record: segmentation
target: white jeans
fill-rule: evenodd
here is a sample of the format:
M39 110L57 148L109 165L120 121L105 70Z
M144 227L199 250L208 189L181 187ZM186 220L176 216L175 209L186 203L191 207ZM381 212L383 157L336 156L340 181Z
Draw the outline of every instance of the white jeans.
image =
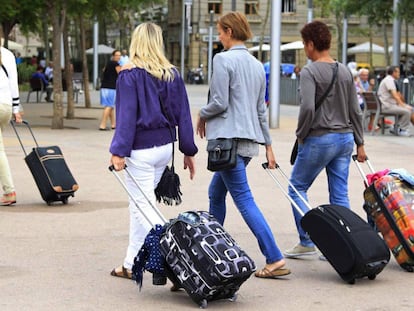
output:
M172 144L165 145L148 149L137 150L133 150L130 157L126 159L127 168L149 200L156 206L156 199L154 191L161 177L166 165L170 162L172 155ZM146 236L152 227L138 209L133 201L129 199L130 222L129 243L123 266L128 269L132 268L135 257L142 246ZM158 215L154 212L149 203L130 177L126 173L125 178L127 187L147 217L151 220L153 224L163 224Z
M0 181L3 190L5 194L10 193L14 191L14 187L12 178L9 163L5 151L3 140L2 131L4 127L8 124L11 118L12 114L12 106L8 104L0 104Z

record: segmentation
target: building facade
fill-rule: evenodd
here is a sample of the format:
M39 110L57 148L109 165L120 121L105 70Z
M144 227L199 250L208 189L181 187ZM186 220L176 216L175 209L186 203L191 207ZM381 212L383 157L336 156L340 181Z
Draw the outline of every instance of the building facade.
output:
M180 66L182 53L181 44L184 36L184 62L186 71L202 64L208 69L209 29L211 24L213 31L213 55L221 50L216 29L216 22L218 17L232 10L234 4L237 11L243 12L247 17L252 29L254 37L245 44L249 47L264 43L270 43L270 33L271 23L270 16L266 17L270 12L268 5L272 0L168 0L168 16L166 34L166 47L169 58L175 65ZM281 44L288 43L301 40L300 30L307 21L308 17L307 0L282 0L281 23ZM352 17L348 18L348 48L364 42L368 41L371 33L373 43L384 46L384 33L378 29L369 29L366 17ZM340 40L343 32L339 28L343 21L337 21L333 18L321 18L317 7L313 9L313 18L323 20L331 27L333 38L331 49L332 55L342 61L342 56L338 55ZM348 55L347 61L355 61L365 67L371 64L375 67L383 67L388 65L384 54L357 53L353 55ZM307 62L303 49L283 51L281 55L281 62L295 64L301 67ZM391 23L385 27L389 43L392 46L392 24ZM265 52L261 55L254 54L262 61L268 60L270 54ZM412 61L410 57L404 59L411 67ZM409 43L414 42L414 36L407 39ZM401 42L405 42L404 32L402 32ZM414 33L412 27L407 33ZM182 28L183 20L186 27Z

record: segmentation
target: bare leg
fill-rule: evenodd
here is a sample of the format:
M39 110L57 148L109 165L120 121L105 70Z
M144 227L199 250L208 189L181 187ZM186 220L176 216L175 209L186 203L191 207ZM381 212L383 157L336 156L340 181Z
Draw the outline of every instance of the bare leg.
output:
M109 117L111 124L111 128L114 129L115 129L116 126L115 117L114 109L112 107L109 115Z
M101 129L105 129L106 127L107 121L110 115L111 111L113 111L113 109L109 107L105 107L103 111L102 119L101 120L100 127Z

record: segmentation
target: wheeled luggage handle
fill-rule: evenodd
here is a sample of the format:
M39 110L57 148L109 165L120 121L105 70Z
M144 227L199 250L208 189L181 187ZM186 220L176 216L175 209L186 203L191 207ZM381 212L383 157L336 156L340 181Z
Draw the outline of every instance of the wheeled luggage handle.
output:
M10 120L10 123L14 131L15 132L19 142L22 148L25 155L26 156L28 155L25 149L21 139L16 128L16 124L17 124L14 120ZM36 147L39 147L38 143L30 126L28 122L29 121L23 120L22 123L26 125L26 126L29 130L35 143Z
M360 174L363 179L365 186L368 187L368 185L369 187L368 180L365 173L364 172L360 163L357 159L357 155L353 154L355 155L352 155L352 159L356 165L358 170ZM368 158L367 156L365 159L365 161L368 166L369 170L371 173L375 173L375 171L371 163Z
M271 171L268 167L268 163L262 163L262 166L273 180L274 180L279 187L282 192L293 206L294 206L295 209L302 217L306 214L302 210L297 204L290 196L288 192L277 177ZM304 204L307 206L308 210L311 210L312 208L310 205L299 192L290 181L288 177L277 163L276 165L276 169L285 180L288 184L295 192Z
M114 167L114 165L112 165L108 168L118 180L129 196L134 202L137 208L147 221L154 229L156 225L156 224L152 222L149 218L142 210L139 205L137 201L130 192L125 183L121 178L117 172ZM162 225L166 223L168 223L167 222L166 218L162 215L158 208L153 204L145 193L139 185L135 178L132 175L129 171L125 165L124 169L129 176L147 201L162 221Z

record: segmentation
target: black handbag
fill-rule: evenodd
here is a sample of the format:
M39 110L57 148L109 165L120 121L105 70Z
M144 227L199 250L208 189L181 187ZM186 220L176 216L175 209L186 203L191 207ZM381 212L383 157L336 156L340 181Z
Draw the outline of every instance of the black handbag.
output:
M207 168L211 171L217 171L230 169L235 167L237 162L237 145L238 141L234 138L219 138L217 139L209 140L207 145L208 159L208 164Z
M333 76L329 86L328 87L328 88L323 95L315 105L315 112L316 112L326 98L330 92L332 88L337 76L338 66L338 62L336 62L336 65L333 70ZM290 159L290 164L293 165L294 165L298 152L298 139L296 138L291 154Z
M175 171L174 162L175 149L173 140L172 147L172 162L170 167L166 166L161 178L155 190L154 190L157 202L163 201L164 204L169 205L179 205L182 201L181 197L182 193L180 189L180 179L178 175ZM172 139L174 138L173 135L173 128L169 117L163 102L160 95L159 99L162 111L169 123L169 128Z

